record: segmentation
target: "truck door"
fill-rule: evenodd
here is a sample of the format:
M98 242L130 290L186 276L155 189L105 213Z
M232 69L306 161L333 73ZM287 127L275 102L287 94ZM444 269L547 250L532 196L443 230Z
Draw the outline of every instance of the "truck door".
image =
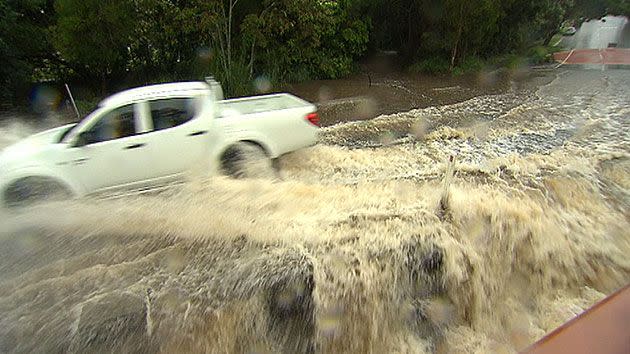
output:
M205 95L195 97L169 98L152 100L145 103L145 108L149 113L148 132L144 134L147 141L147 147L153 162L153 168L156 174L167 181L171 179L177 180L186 174L206 174L209 168L209 155L210 145L213 138L213 133L210 126L212 120L204 116L212 113L203 111Z
M88 193L95 192L99 190L139 183L151 177L150 164L147 148L147 141L141 133L143 129L138 104L128 104L103 113L100 117L97 117L78 134L74 142L64 151L63 160L60 164L72 176L82 184Z

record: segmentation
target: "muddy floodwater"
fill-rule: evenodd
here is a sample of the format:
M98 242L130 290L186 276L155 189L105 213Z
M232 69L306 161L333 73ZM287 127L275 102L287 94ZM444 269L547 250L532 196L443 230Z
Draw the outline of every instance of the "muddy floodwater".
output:
M319 80L290 85L284 89L318 105L322 126L328 126L349 121L373 119L378 116L421 108L459 103L478 96L524 90L548 81L554 75L548 75L547 70L532 71L522 67L510 70L490 68L479 73L459 76L429 75L418 74L401 69L397 63L395 57L377 56L362 65L362 72L341 80Z
M113 200L84 200L45 205L3 217L0 233L0 352L55 352L366 353L508 353L520 350L630 281L630 70L566 70L560 69L543 86L475 97L453 105L440 105L324 127L318 145L281 158L281 179L240 181L225 178L197 179L182 187L164 193ZM20 123L3 125L3 144L23 132Z

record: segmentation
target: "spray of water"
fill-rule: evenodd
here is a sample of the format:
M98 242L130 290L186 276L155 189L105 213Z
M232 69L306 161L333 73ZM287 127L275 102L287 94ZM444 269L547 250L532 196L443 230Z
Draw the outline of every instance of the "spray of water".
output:
M419 110L324 128L319 145L282 158L282 181L220 179L196 180L178 189L140 197L101 201L85 200L39 206L4 219L0 240L0 347L5 351L315 352L511 352L522 348L630 280L629 200L630 171L627 73L567 72L535 93L480 97L457 105ZM571 86L574 80L591 87Z

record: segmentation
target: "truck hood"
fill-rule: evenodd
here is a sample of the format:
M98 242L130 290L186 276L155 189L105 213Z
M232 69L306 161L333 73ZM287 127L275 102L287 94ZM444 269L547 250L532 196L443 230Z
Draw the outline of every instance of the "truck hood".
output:
M49 145L57 143L62 134L75 125L76 124L71 124L44 131L28 137L16 143L5 148L0 154L0 166L11 161L24 159L34 155L46 149Z

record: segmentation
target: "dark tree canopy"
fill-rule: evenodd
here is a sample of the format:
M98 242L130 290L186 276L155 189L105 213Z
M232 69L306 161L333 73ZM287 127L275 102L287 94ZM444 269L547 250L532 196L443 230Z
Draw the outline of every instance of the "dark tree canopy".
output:
M223 82L229 95L247 94L253 90L253 78L263 75L275 82L286 82L317 78L340 78L355 71L361 58L376 50L396 50L410 64L424 60L438 63L451 71L471 58L482 59L513 53L522 53L535 46L546 45L564 24L583 18L598 18L606 14L629 15L629 0L0 0L0 54L3 64L0 68L2 101L13 101L32 83L44 81L66 81L81 82L99 94L133 85L175 80L198 79L206 75L215 75Z

